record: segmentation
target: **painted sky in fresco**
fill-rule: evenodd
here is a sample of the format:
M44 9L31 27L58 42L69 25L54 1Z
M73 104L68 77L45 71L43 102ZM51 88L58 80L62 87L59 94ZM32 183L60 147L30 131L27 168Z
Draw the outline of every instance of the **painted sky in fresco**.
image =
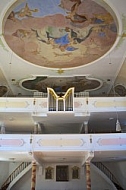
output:
M14 9L14 11L18 12L18 11L24 7L27 2L28 4L30 9L35 9L35 8L39 10L38 12L34 13L32 13L34 17L40 17L44 16L53 15L59 13L65 15L66 15L65 11L59 6L61 1L59 0L46 0L42 2L43 1L37 0L28 0L24 2Z

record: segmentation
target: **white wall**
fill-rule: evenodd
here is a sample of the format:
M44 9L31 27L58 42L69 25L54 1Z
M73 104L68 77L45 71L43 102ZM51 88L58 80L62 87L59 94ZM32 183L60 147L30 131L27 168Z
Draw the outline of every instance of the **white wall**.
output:
M105 162L104 165L108 168L118 181L122 187L126 190L126 161L114 162L115 161L111 162Z
M48 165L44 165L42 168L39 166L37 166L36 186L36 190L75 190L86 190L86 186L85 171L85 167L81 168L81 166L76 164L69 164L69 181L67 182L56 182L56 165L52 164ZM95 190L113 190L113 188L111 184L107 181L96 171L95 171L93 167L91 165L91 181L92 189ZM30 171L11 188L11 190L19 190L30 189L31 187L31 171ZM54 168L54 178L51 180L45 180L45 168L47 167L50 166ZM72 179L71 176L71 168L74 166L79 166L80 168L80 179ZM59 163L58 165L60 165Z
M24 189L29 190L31 189L31 179L30 175L31 177L31 172L27 172L29 173L26 173L24 177L19 180L11 189L12 190L26 190Z
M4 161L6 162L0 161L0 187L1 187L7 178L9 174L9 162Z

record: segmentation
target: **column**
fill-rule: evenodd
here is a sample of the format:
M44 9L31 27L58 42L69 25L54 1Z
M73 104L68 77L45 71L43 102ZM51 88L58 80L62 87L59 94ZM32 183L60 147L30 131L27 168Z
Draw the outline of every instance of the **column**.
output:
M91 190L91 184L90 171L90 162L88 161L87 160L85 164L86 168L86 182L87 190Z
M88 121L84 121L84 128L85 134L88 134Z
M36 162L34 160L32 163L32 170L31 183L31 190L35 190L36 182Z

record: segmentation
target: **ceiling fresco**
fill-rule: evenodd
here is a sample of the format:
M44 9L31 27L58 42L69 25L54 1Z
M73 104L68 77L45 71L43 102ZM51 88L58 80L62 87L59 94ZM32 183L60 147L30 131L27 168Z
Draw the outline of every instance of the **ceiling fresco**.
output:
M5 86L0 86L0 97L5 96L3 95L7 95L6 94L8 90L9 89Z
M123 85L120 84L116 85L114 89L116 94L118 94L118 95L123 97L126 96L126 87Z
M48 77L50 78L43 76L39 76L34 79L27 79L20 82L20 85L24 88L28 90L30 90L42 92L47 92L47 87L53 88L52 89L56 92L66 92L69 88L73 87L75 88L75 92L88 91L94 90L100 88L102 84L99 80L91 78L87 78L84 76L65 77L59 77L61 78L53 77Z
M27 61L33 64L38 65L43 67L54 68L72 68L88 64L97 60L109 51L114 44L116 40L117 34L117 27L114 20L113 16L103 7L95 2L91 0L40 0L27 0L22 3L14 8L8 16L5 23L4 30L4 36L5 40L8 45L18 56Z

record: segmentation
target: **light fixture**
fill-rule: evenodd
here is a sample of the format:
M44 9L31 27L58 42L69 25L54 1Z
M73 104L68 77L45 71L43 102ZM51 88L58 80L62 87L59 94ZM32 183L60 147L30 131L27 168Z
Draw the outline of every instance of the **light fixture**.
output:
M119 120L117 118L116 125L116 132L121 132L121 126Z
M121 127L120 122L118 118L118 114L116 105L115 96L116 96L115 89L114 85L113 86L114 99L114 102L115 106L114 104L116 113L116 120L117 118L116 123L116 130L115 128L116 132L121 132Z
M118 118L118 114L116 105L116 101L115 103L116 115L117 120L116 121L116 132L121 132L121 127L120 122Z
M118 114L116 104L115 102L116 115L117 120L116 121L116 132L121 132L121 127L120 122L118 118Z
M116 105L116 101L115 104L115 108L117 121L116 119L116 132L121 132L121 127L120 122L118 118L118 114Z
M2 122L0 126L1 128L0 132L2 133L0 134L5 134L5 126L3 122Z

